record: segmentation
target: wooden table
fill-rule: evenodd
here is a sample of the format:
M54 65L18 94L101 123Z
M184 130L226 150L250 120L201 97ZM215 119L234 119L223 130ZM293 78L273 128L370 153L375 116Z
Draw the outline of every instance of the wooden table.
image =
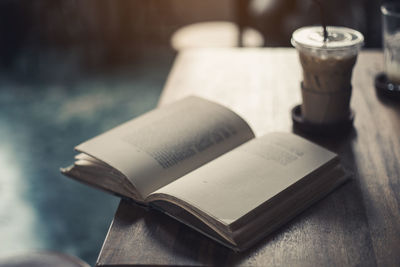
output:
M354 173L352 180L341 187L244 253L235 253L157 211L147 211L121 201L98 259L97 266L136 265L201 265L320 266L376 266L400 266L400 103L379 97L375 93L373 78L382 68L382 53L375 51L363 51L360 55L353 74L353 94L351 105L356 114L354 131L342 137L306 137L338 153L345 167ZM292 131L290 109L296 104L301 102L299 84L302 75L295 49L234 49L214 49L188 50L179 54L167 82L159 103L163 105L188 95L195 94L222 103L238 113L247 120L257 135L272 131Z

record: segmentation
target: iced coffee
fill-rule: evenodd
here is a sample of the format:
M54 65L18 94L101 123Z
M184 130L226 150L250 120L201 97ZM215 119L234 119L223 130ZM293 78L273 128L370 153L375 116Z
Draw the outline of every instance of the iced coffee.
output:
M292 39L292 43L298 50L303 71L302 92L302 104L301 108L303 118L311 123L324 124L329 124L341 121L345 119L349 116L350 108L350 100L352 88L351 81L353 68L356 62L358 52L363 43L363 38L362 34L352 29L341 27L327 27L328 35L325 41L322 27L306 27L296 30L293 34Z

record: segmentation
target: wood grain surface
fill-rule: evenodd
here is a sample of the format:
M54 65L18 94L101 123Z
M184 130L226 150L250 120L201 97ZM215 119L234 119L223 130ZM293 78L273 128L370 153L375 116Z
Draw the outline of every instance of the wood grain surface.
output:
M400 102L377 96L373 85L374 76L382 70L382 53L375 51L362 51L359 57L353 75L353 94L351 104L356 113L354 130L344 136L322 137L303 136L339 154L344 166L353 173L351 180L244 253L235 253L161 213L145 210L122 201L118 209L98 259L97 266L138 265L188 265L303 266L400 266L400 260L400 115ZM187 50L178 55L160 100L161 106L191 94L198 95L226 105L247 120L258 136L271 131L293 131L290 113L291 107L301 102L300 93L301 70L295 49L213 49Z

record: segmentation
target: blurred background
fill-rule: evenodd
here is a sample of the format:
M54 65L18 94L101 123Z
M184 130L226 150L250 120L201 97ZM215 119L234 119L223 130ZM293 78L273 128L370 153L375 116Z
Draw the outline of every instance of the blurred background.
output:
M320 15L314 2L310 0L158 0L34 0L1 0L0 5L0 141L0 255L33 250L52 250L74 255L94 265L119 200L115 197L63 177L58 169L73 163L73 147L83 141L155 107L167 76L177 52L184 48L215 46L220 47L248 46L253 47L289 47L291 33L300 26L320 24ZM327 25L339 25L357 29L365 35L365 48L381 48L381 24L379 7L382 1L376 0L323 0Z

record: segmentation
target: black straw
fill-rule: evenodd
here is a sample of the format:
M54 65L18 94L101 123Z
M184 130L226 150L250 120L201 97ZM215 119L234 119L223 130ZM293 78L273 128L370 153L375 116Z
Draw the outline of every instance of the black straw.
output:
M324 42L326 42L328 37L328 34L325 20L324 15L324 10L322 4L319 0L313 0L314 3L319 7L320 11L321 20L323 29Z

